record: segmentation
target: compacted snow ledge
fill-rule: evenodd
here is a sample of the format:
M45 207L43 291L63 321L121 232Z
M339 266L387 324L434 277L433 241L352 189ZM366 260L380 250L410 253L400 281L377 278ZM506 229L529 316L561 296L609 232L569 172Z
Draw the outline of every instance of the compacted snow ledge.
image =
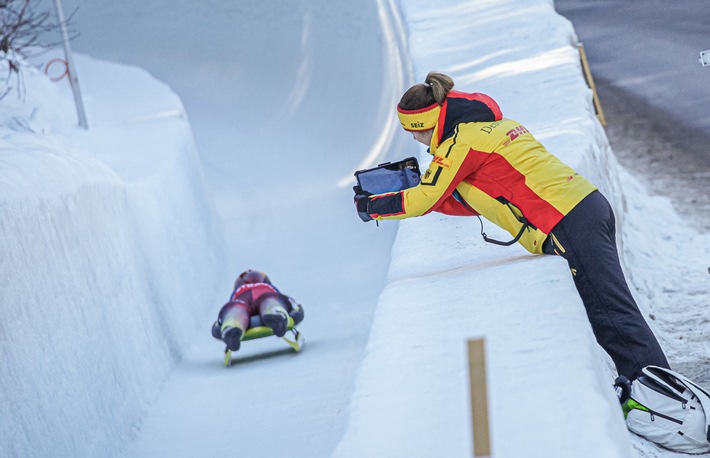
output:
M472 451L466 339L480 337L486 338L491 433L494 457L626 457L635 455L612 387L613 375L607 358L596 343L564 259L531 255L518 245L506 248L483 243L476 218L453 218L434 214L402 222L394 245L388 283L379 300L365 359L360 369L352 402L348 429L334 455L338 457L470 456ZM544 0L469 2L450 0L432 9L423 1L402 2L403 15L409 27L409 46L417 80L421 82L430 69L451 74L459 90L484 92L498 100L505 116L522 122L555 154L594 182L613 203L618 216L623 201L616 162L594 114L590 92L584 81L572 25L554 11L552 3ZM484 220L487 234L502 240L509 236Z
M0 456L113 456L134 433L134 428L189 342L214 293L213 285L220 273L217 251L220 237L204 187L190 128L177 95L141 70L77 56L91 130L77 129L72 97L66 85L55 85L33 68L25 69L26 97L22 99L12 92L0 104L0 162L4 171L0 186L0 235L3 245L0 261L0 298L3 309L0 324L0 407Z

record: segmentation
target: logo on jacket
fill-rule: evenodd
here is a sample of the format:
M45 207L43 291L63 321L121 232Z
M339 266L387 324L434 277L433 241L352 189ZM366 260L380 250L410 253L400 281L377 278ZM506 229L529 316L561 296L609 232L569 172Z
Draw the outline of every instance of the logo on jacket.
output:
M438 156L434 156L432 160L432 162L437 164L446 169L450 169L452 162L450 159Z
M516 139L521 135L525 134L530 132L523 126L519 126L515 128L510 130L506 133L509 139L503 144L506 146L510 143Z
M495 128L503 122L503 120L501 120L492 123L481 128L480 130L488 134L492 133Z

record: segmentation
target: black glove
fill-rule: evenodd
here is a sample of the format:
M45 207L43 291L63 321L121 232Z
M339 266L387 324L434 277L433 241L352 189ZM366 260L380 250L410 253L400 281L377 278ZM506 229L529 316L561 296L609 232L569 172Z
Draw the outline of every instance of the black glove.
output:
M371 194L364 190L358 185L353 186L354 195L369 195Z
M623 404L630 398L631 394L631 382L626 377L622 375L615 379L614 387L621 404Z
M363 190L357 185L353 187L354 193L355 191L354 202L358 215L363 222L367 222L373 219L368 212L369 196L373 194Z
M216 339L221 340L222 338L221 331L221 327L217 320L213 324L211 332L212 332L212 336Z

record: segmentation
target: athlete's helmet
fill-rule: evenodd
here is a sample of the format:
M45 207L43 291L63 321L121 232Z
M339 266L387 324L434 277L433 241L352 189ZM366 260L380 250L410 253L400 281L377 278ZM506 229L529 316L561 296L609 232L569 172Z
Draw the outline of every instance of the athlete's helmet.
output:
M265 273L249 269L241 274L239 276L235 281L234 286L235 290L244 285L245 284L260 283L264 283L271 284L269 277Z

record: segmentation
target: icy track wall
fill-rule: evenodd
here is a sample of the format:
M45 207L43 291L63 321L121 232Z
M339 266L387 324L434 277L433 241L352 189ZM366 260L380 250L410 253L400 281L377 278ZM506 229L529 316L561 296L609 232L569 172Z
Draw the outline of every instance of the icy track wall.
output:
M32 68L25 71L26 100L23 104L13 92L0 104L0 304L0 456L80 456L112 456L125 441L194 333L214 293L213 283L221 261L215 250L221 239L207 199L190 129L178 97L142 70L78 58L91 130L74 128L76 116L70 92L53 84ZM98 86L101 82L114 84L112 92ZM135 88L144 88L148 93L137 93Z

